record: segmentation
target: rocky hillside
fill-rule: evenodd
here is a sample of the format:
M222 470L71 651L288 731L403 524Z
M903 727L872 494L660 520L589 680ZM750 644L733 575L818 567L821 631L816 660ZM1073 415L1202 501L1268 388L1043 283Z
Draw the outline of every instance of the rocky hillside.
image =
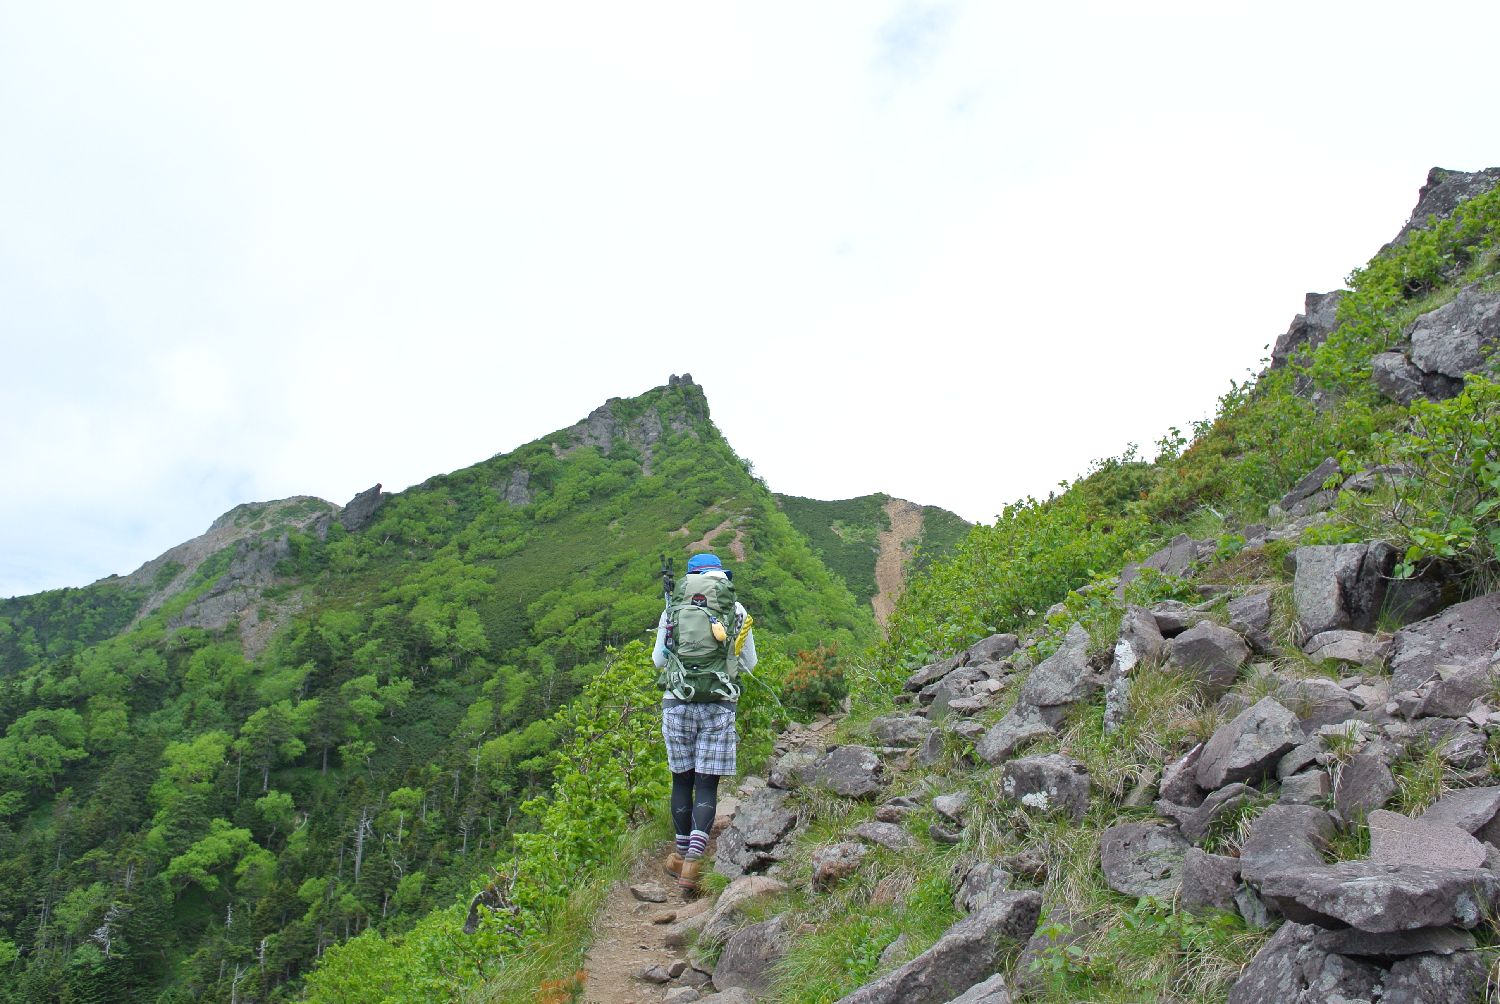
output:
M795 733L745 795L717 845L715 904L685 921L677 983L639 987L638 1000L868 1004L1004 1004L1011 1001L1480 1002L1491 999L1500 890L1500 395L1489 358L1500 333L1500 172L1432 171L1409 225L1339 293L1311 295L1254 387L1235 387L1193 443L1167 441L1153 464L1128 456L1098 466L1057 499L1018 503L912 585L835 735Z

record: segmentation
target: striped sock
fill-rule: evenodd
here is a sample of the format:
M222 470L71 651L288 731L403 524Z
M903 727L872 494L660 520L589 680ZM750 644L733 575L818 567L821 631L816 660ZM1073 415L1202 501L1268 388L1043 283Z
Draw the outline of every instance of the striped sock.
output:
M705 831L694 829L689 837L689 846L684 857L690 860L702 858L704 854L709 836Z
M678 853L687 856L690 849L690 836L681 834L675 834L675 847Z

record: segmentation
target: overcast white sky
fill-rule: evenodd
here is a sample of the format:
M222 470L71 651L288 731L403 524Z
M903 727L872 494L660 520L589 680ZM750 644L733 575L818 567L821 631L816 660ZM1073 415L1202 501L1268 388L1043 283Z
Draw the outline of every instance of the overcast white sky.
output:
M378 480L392 491L505 451L576 421L610 396L633 396L688 371L705 387L718 425L775 490L832 499L881 490L987 521L1009 500L1046 491L1098 459L1206 415L1230 381L1252 372L1311 290L1335 288L1401 226L1431 165L1471 170L1500 163L1494 109L1494 3L711 3L0 3L0 596L84 583L138 566L241 502L310 493L341 503Z

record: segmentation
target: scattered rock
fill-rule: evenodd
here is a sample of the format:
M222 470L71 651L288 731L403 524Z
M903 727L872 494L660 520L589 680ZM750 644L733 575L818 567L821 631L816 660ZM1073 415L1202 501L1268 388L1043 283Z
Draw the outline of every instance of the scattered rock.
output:
M1390 650L1390 640L1374 634L1346 629L1326 631L1312 637L1303 646L1304 653L1314 660L1342 662L1357 665L1377 665L1383 663Z
M1390 662L1392 692L1412 690L1438 675L1437 666L1446 664L1458 667L1487 667L1500 644L1500 591L1455 605L1434 616L1406 626L1395 634Z
M716 944L726 941L744 921L746 909L753 904L760 903L780 895L788 889L785 883L767 876L755 875L736 879L720 894L700 931L700 940Z
M1439 665L1434 668L1438 678L1424 685L1422 699L1408 716L1413 718L1434 716L1457 717L1464 716L1474 702L1489 694L1496 685L1496 669L1500 669L1500 664L1463 666Z
M1001 791L1005 797L1035 811L1060 811L1079 821L1087 812L1091 785L1088 774L1082 764L1060 754L1013 759L1002 768Z
M1280 788L1279 802L1283 804L1301 804L1308 805L1320 803L1331 793L1331 784L1328 772L1323 770L1302 772L1283 779Z
M1446 794L1420 814L1419 819L1426 822L1451 824L1483 841L1500 845L1500 786L1487 786L1456 790Z
M997 764L1008 760L1025 747L1042 738L1054 735L1056 731L1031 709L1014 708L985 733L976 745L976 754L988 764Z
M1463 376L1483 369L1486 354L1500 339L1500 293L1484 292L1477 284L1461 290L1454 300L1417 318L1410 327L1411 361L1423 373L1444 376L1455 382L1454 393L1460 389Z
M1179 805L1191 807L1201 804L1206 794L1197 784L1196 779L1197 764L1203 750L1201 742L1180 759L1164 768L1158 791L1162 799Z
M1161 658L1165 643L1153 615L1142 607L1131 605L1126 608L1122 620L1119 638L1115 646L1110 669L1105 683L1106 701L1104 723L1106 731L1113 731L1123 722L1127 713L1131 674L1138 665L1155 663Z
M1197 766L1196 781L1204 790L1213 790L1233 781L1252 782L1266 776L1283 755L1302 742L1305 736L1294 715L1273 699L1267 696L1215 732L1206 745Z
M1008 991L1004 977L997 973L982 983L977 984L961 995L948 1002L948 1004L1012 1004L1012 997Z
M1009 889L1013 876L1003 865L992 862L982 862L964 869L954 896L954 907L964 913L972 913L980 910L998 895Z
M774 788L791 790L813 780L814 773L820 754L813 750L802 747L796 747L781 755L772 766L769 773L769 785Z
M670 982L672 977L667 967L660 964L653 964L644 968L637 974L637 978L645 982L660 985Z
M1354 756L1339 770L1335 793L1335 806L1341 818L1351 823L1367 816L1373 811L1382 808L1394 794L1396 789L1395 780L1388 766L1377 756L1362 753Z
M874 750L862 746L848 745L834 748L821 758L814 769L815 783L834 794L853 799L872 798L881 789L884 770L879 757Z
M1132 896L1150 896L1164 900L1172 900L1181 885L1184 860L1190 845L1174 828L1146 823L1125 823L1112 826L1105 830L1101 839L1101 864L1106 883L1116 891Z
M693 1004L703 999L699 990L693 987L681 986L669 990L663 998L664 1004Z
M1445 927L1375 934L1351 928L1332 930L1320 930L1313 936L1313 944L1325 951L1342 955L1366 958L1393 958L1425 953L1444 955L1475 949L1476 943L1473 934L1460 929Z
M873 737L886 746L915 748L921 746L933 728L932 723L922 716L909 714L899 714L875 718L870 724L870 732Z
M1037 709L1042 718L1053 724L1052 717L1060 718L1065 707L1087 698L1099 689L1099 682L1093 673L1088 658L1089 637L1082 625L1075 623L1069 629L1061 645L1055 653L1032 670L1020 692L1019 703Z
M1241 634L1257 652L1270 653L1275 650L1275 645L1269 634L1272 612L1272 592L1268 589L1259 589L1229 600L1226 609L1231 628Z
M945 1004L994 973L1007 946L1030 937L1040 915L1041 895L1035 891L1002 894L981 910L957 922L928 950L896 970L843 998L838 1004Z
M647 903L665 903L668 899L668 893L658 882L647 882L629 886L629 891L636 900Z
M811 857L813 886L820 890L826 890L856 871L870 849L866 845L850 842L843 842L816 850Z
M1373 1001L1385 974L1373 964L1356 961L1318 949L1312 944L1318 928L1296 923L1285 923L1262 948L1229 992L1226 1004L1302 1004Z
M1379 615L1396 557L1395 549L1384 542L1299 547L1293 554L1296 570L1292 589L1302 638L1311 638L1325 631L1350 628L1365 630L1373 628Z
M1334 820L1325 810L1314 806L1277 804L1269 807L1253 820L1240 852L1241 873L1246 881L1260 885L1270 876L1286 871L1298 871L1322 866L1324 862L1322 851L1335 834Z
M932 806L939 816L953 824L961 826L963 822L963 818L971 801L971 796L967 791L937 796L932 799Z
M1215 700L1233 686L1240 670L1249 660L1250 650L1244 639L1231 629L1210 621L1203 621L1179 635L1171 642L1167 662L1170 667L1198 678L1208 699Z
M1394 963L1385 981L1381 1004L1477 1004L1485 998L1488 969L1484 956L1475 951L1462 951L1446 955L1427 953L1409 956Z
M1305 299L1304 312L1296 315L1287 331L1276 339L1272 351L1272 367L1282 367L1301 351L1310 351L1322 343L1337 326L1337 306L1342 296L1342 290L1326 293L1307 292Z
M1207 853L1197 847L1189 847L1186 851L1181 870L1180 906L1191 912L1217 910L1236 912L1235 896L1239 889L1240 864L1237 858Z
M1190 841L1199 841L1205 838L1214 824L1224 813L1234 810L1256 795L1255 790L1242 783L1233 783L1215 791L1207 797L1196 807L1181 806L1162 799L1154 803L1158 812L1177 822L1182 834Z
M851 832L855 837L894 852L900 852L914 849L918 846L915 838L898 824L878 821L867 821L855 827Z

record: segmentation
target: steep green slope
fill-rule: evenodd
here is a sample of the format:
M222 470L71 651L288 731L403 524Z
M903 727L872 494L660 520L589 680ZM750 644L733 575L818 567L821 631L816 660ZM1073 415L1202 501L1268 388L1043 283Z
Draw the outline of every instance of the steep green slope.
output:
M10 645L0 704L0 999L268 1000L292 994L304 970L330 946L368 928L394 932L464 896L510 840L522 799L549 783L567 706L605 663L607 647L648 638L659 609L658 555L678 560L703 543L726 551L767 655L830 643L855 651L875 638L872 617L813 554L712 424L701 388L676 377L669 386L603 406L573 428L382 500L377 493L331 520L329 505L301 499L227 514L184 562L166 557L129 579L6 603Z
M869 603L877 593L876 570L880 534L890 532L890 519L884 509L892 496L879 493L845 500L827 501L780 494L775 496L778 505L799 532L808 538L819 557L844 580L859 601ZM920 510L922 523L921 533L914 543L915 559L906 569L908 576L921 572L935 560L948 554L967 533L969 525L954 513L936 506L921 506Z

